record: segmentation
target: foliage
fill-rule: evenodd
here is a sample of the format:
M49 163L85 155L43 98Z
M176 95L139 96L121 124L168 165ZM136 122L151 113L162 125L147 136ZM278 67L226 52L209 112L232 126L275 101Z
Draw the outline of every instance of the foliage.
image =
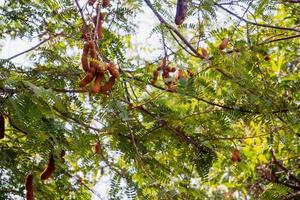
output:
M19 39L25 39L39 44L25 52L32 63L17 64L12 60L20 55L0 59L0 114L5 118L5 136L0 141L0 199L17 199L25 196L25 176L31 172L34 176L34 192L37 199L235 199L298 199L300 189L300 123L299 119L300 53L300 3L296 1L273 0L213 1L189 1L187 16L182 26L176 26L174 22L177 1L137 0L111 0L109 7L102 9L105 14L103 26L103 38L96 40L99 56L103 61L109 60L116 63L121 74L113 88L108 94L89 94L90 86L79 88L79 82L85 75L80 63L80 56L84 41L82 34L84 23L91 20L96 11L84 1L67 0L5 0L0 9L0 41ZM172 76L173 82L181 69L186 73L172 86L168 85L160 71L157 82L151 83L156 69L165 61L177 70ZM160 41L152 45L136 43L135 39L143 34L138 20L140 16L147 18L150 24L148 37ZM55 170L50 179L41 182L40 176L52 154L55 161ZM230 42L224 50L220 50L219 45L225 37ZM99 194L98 189L104 185L109 188L106 194ZM99 152L93 152L96 143L100 143ZM60 155L62 150L67 151L63 161ZM208 57L204 57L204 48L208 53ZM109 177L108 183L102 180Z

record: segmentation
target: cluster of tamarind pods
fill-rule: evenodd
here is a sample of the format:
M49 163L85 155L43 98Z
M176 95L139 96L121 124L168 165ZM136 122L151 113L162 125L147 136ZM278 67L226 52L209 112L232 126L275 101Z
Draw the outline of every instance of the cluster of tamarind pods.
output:
M34 188L33 184L34 178L33 174L31 172L26 176L25 181L26 199L27 200L33 200L35 199L34 194ZM40 176L41 180L46 180L51 177L55 170L56 169L54 156L51 154L46 167L43 171ZM65 156L65 150L61 150L60 157L62 163L66 162L65 161L63 157Z
M66 152L62 149L60 153L60 157L56 157L51 154L47 165L41 174L40 177L42 181L49 179L54 172L56 168L55 162L60 159L61 164L62 163L66 162L65 161L64 157ZM32 173L31 172L26 176L25 181L26 199L27 200L34 200L34 187L33 185L34 181L34 177ZM93 148L92 149L94 154L97 155L101 153L102 149L100 142L95 142L97 143L93 144Z
M153 77L150 84L155 85L158 79L158 77L160 73L161 70L162 72L162 78L166 87L167 87L167 90L174 92L176 91L176 84L179 79L186 77L187 74L189 77L193 77L195 75L193 71L191 69L187 69L186 71L182 69L177 69L176 67L172 67L167 64L166 59L165 57L158 68L153 72ZM227 46L229 42L230 41L226 38L224 38L219 46L219 48L221 51L225 49ZM201 53L204 58L208 58L208 54L206 50L207 49L201 48ZM169 75L173 73L174 74L173 77L172 77Z
M94 80L93 86L91 87L90 91L92 94L101 93L108 93L112 88L115 83L115 80L120 76L119 71L116 66L113 62L105 62L99 59L97 54L96 45L94 41L92 36L95 34L97 37L99 39L103 37L102 28L102 23L104 18L104 14L100 12L100 7L98 3L96 6L96 16L93 16L94 30L92 34L90 34L87 27L84 28L84 45L82 54L81 58L81 62L83 69L86 73L86 76L80 81L79 86L84 87L90 83ZM104 79L108 71L110 75L108 81L101 85L101 83ZM108 0L102 0L102 7L106 7L110 5ZM88 5L93 6L96 0L88 0Z

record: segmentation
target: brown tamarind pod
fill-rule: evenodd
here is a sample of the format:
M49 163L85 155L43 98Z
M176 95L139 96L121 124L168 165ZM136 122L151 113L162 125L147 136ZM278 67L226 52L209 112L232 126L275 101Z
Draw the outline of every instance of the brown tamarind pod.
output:
M171 72L172 68L173 67L168 66L164 68L166 69L165 70L169 72Z
M60 154L61 162L64 163L65 161L64 157L66 152L64 151L66 150L62 149Z
M201 52L203 57L206 58L208 58L208 53L206 49L202 48L201 47Z
M103 0L102 3L102 7L105 8L109 6L109 0Z
M49 178L55 170L55 162L52 154L49 159L47 167L45 168L41 175L41 180L45 180Z
M101 144L98 142L93 145L93 150L94 154L100 154L101 152Z
M93 17L93 22L95 26L96 31L98 38L102 38L103 35L102 30L102 22L104 18L104 17L103 13L99 13L99 15L97 11L97 15Z
M175 72L176 71L176 67L172 67L170 71L171 72Z
M88 4L89 6L93 6L96 1L97 0L88 0Z
M184 75L184 71L181 69L179 69L178 72L176 79L178 80L181 79Z
M25 179L25 184L26 196L26 200L34 200L34 194L33 181L33 177L32 173L31 173L27 175Z
M103 73L99 73L101 74L97 74L96 77L94 84L91 90L91 93L94 95L100 91L101 83L102 79L103 81L104 75Z
M268 55L264 56L264 58L265 61L270 61L271 59L272 58Z
M89 47L88 43L85 43L84 46L82 55L81 60L82 66L84 71L87 72L89 70L88 57Z
M157 67L156 71L157 70L158 71L162 70L162 67L161 66Z
M97 53L95 45L93 41L89 41L89 45L90 53L91 57L95 59L97 58Z
M169 78L169 71L165 69L164 68L162 75L163 78Z
M177 0L177 7L175 19L175 24L177 25L181 25L185 19L186 18L187 10L188 0Z
M188 68L187 72L190 77L194 77L195 75L193 71L189 69Z
M241 160L240 155L240 151L238 149L234 149L232 153L231 161L232 160L234 162L240 162Z
M226 38L224 38L219 46L220 51L221 50L224 50L227 46L229 42L230 41Z
M118 78L120 75L119 71L114 63L110 62L108 65L108 69L110 73L113 77Z
M84 87L88 84L93 80L94 76L91 72L87 72L86 76L80 81L79 85L80 87Z
M158 77L159 73L156 69L154 72L153 70L153 77L156 78Z
M0 139L3 139L5 135L5 121L3 115L0 115Z
M106 93L110 91L115 83L115 77L113 76L111 76L107 82L102 86L100 87L100 91L98 92L102 93Z
M156 81L157 83L159 73L156 69L153 73L153 77L151 81L151 84L154 85L155 85Z

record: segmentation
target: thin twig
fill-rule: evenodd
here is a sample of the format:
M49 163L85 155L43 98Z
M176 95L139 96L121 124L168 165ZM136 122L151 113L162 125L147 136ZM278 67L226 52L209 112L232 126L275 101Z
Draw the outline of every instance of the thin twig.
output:
M13 59L24 54L29 52L35 49L48 41L54 38L55 37L62 35L62 33L57 33L59 34L56 34L52 36L51 36L48 38L42 41L36 45L24 51L17 54L6 59L4 60L8 60L8 61Z
M275 29L286 30L291 31L300 32L300 30L299 29L284 27L276 26L265 24L256 23L245 19L241 17L235 13L219 4L215 3L214 5L215 5L220 8L232 15L245 22L253 25L258 26L269 28Z

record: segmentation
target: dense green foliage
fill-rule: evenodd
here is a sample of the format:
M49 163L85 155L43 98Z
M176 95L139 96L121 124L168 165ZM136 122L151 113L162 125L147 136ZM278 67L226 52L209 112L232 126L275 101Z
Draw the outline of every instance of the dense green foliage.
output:
M79 88L79 82L85 75L80 62L80 56L84 41L82 37L83 16L88 23L95 12L85 1L79 1L80 9L74 0L5 0L0 9L0 41L19 39L29 40L40 44L26 52L31 63L14 63L14 57L0 59L0 114L5 118L5 136L0 141L0 199L17 199L25 196L25 176L32 172L34 176L34 192L37 199L103 199L204 199L300 199L300 193L300 33L300 5L299 1L271 0L253 0L233 1L207 0L189 1L187 16L182 26L175 26L176 0L110 0L110 6L104 9L103 38L96 40L101 59L115 62L121 73L110 93L91 95L88 88ZM179 69L192 71L195 76L186 76L178 80L175 90L167 88L160 74L157 83L151 84L154 70L159 66L165 57L170 65ZM139 30L138 17L143 17L150 22L157 21L146 37L158 38L159 42L149 46L145 43L140 44L133 41L144 32ZM49 180L41 181L40 176L48 162L50 155L54 155L56 170ZM229 45L222 51L218 47L224 37L229 39ZM109 192L105 194L95 192L109 183ZM93 144L101 143L98 155L93 152ZM201 47L207 50L209 56L203 59ZM59 157L62 150L66 151L65 162ZM238 160L234 158L234 152L241 154ZM103 182L101 177L109 177L109 182Z

